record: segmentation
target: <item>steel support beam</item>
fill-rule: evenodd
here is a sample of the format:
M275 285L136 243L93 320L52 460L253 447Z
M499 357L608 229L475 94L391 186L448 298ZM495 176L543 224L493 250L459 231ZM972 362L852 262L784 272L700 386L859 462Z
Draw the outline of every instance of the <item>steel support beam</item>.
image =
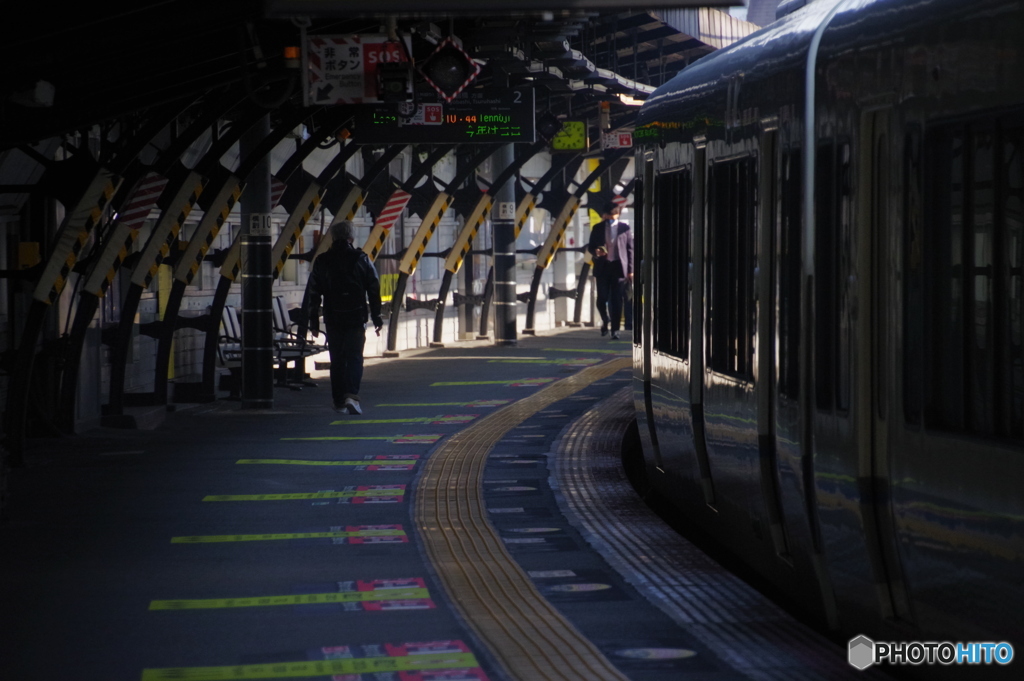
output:
M248 180L247 189L241 200L242 233L241 240L242 360L241 395L242 409L264 409L273 407L273 365L274 361L272 291L273 280L272 245L270 230L271 204L271 172L269 156L263 156L257 164ZM242 155L252 154L271 133L269 115L264 115L253 128L245 133L239 141Z
M493 245L495 328L495 346L513 346L517 344L516 251L515 208L516 204L514 187L506 182L494 197L499 209L496 218L492 219ZM499 168L514 163L514 146L510 144L501 147L495 154L495 163Z

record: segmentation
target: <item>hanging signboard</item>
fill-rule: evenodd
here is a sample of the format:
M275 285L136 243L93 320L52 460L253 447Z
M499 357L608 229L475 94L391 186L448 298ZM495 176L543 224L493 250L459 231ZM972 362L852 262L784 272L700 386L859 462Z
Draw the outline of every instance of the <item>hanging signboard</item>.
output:
M358 144L404 144L427 143L442 144L475 143L531 143L535 141L535 115L534 92L532 88L507 89L503 88L468 89L451 102L428 102L370 105L358 107L352 131L352 141Z
M632 148L633 144L631 132L612 132L612 133L602 133L602 149L610 150L613 149Z
M411 53L411 47L407 37L405 46L385 35L365 34L315 36L308 38L306 46L304 102L305 106L370 103L380 102L378 95L378 65L388 63L399 63L407 60L406 55Z

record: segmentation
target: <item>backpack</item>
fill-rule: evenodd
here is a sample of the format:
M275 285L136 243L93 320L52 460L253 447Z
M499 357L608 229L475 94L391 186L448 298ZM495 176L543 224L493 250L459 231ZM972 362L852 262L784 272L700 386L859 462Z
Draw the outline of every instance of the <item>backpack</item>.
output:
M327 254L325 265L324 307L325 311L340 314L347 318L359 317L362 322L367 308L365 288L361 269L358 260L363 253L360 249L347 248L345 249L331 249Z

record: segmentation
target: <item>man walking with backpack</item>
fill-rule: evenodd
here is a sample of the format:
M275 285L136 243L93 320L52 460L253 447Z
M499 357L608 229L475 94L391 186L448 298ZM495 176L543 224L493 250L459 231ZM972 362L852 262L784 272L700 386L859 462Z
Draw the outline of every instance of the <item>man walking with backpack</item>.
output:
M334 409L352 414L362 414L358 395L363 371L363 354L365 342L365 323L371 318L378 336L382 327L380 288L377 273L365 252L353 246L354 228L350 221L339 221L330 226L331 247L315 258L308 282L305 299L306 317L310 329L318 333L321 299L331 362L330 376Z

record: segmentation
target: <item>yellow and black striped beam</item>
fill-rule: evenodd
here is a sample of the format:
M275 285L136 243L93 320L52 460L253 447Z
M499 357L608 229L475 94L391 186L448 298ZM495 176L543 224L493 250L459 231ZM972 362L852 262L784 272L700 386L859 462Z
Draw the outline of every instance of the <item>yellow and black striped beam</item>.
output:
M321 201L324 189L318 182L312 181L290 215L275 244L272 251L272 261L274 265L273 277L278 278L286 263L290 254L306 225L319 206Z
M516 214L514 226L514 231L515 239L518 239L522 229L526 222L530 217L536 206L536 196L531 193L527 193L520 202L516 210Z
M581 203L581 199L573 194L568 200L554 222L550 231L537 257L537 267L544 270L549 266L561 243L567 225L573 218Z
M100 222L104 210L120 186L122 179L110 171L101 168L92 181L62 227L53 251L34 292L34 299L50 306L59 297L67 282L67 278L77 262L78 256L93 230Z
M160 261L169 254L171 245L180 232L183 225L202 192L207 179L196 173L191 171L188 176L155 227L138 264L133 272L131 280L133 284L146 289L159 270Z
M415 271L419 261L445 212L452 202L452 197L444 192L439 192L433 203L427 211L416 234L412 240L403 257L399 266L399 271L411 276Z
M357 186L351 189L332 219L331 226L340 221L345 220L353 220L357 212L364 202L365 198L365 194L361 188ZM322 234L313 257L313 262L321 254L330 248L333 243L329 228L328 231Z
M175 269L174 279L186 285L190 284L198 271L205 256L241 195L244 188L240 179L232 175L226 182L205 213Z
M120 266L131 252L139 233L139 229L134 229L126 223L118 223L115 228L109 240L109 245L100 255L84 286L84 291L98 297L104 297Z
M483 194L457 237L445 262L445 269L455 274L460 269L466 254L470 251L474 240L480 228L489 216L493 206L493 197L488 194Z

